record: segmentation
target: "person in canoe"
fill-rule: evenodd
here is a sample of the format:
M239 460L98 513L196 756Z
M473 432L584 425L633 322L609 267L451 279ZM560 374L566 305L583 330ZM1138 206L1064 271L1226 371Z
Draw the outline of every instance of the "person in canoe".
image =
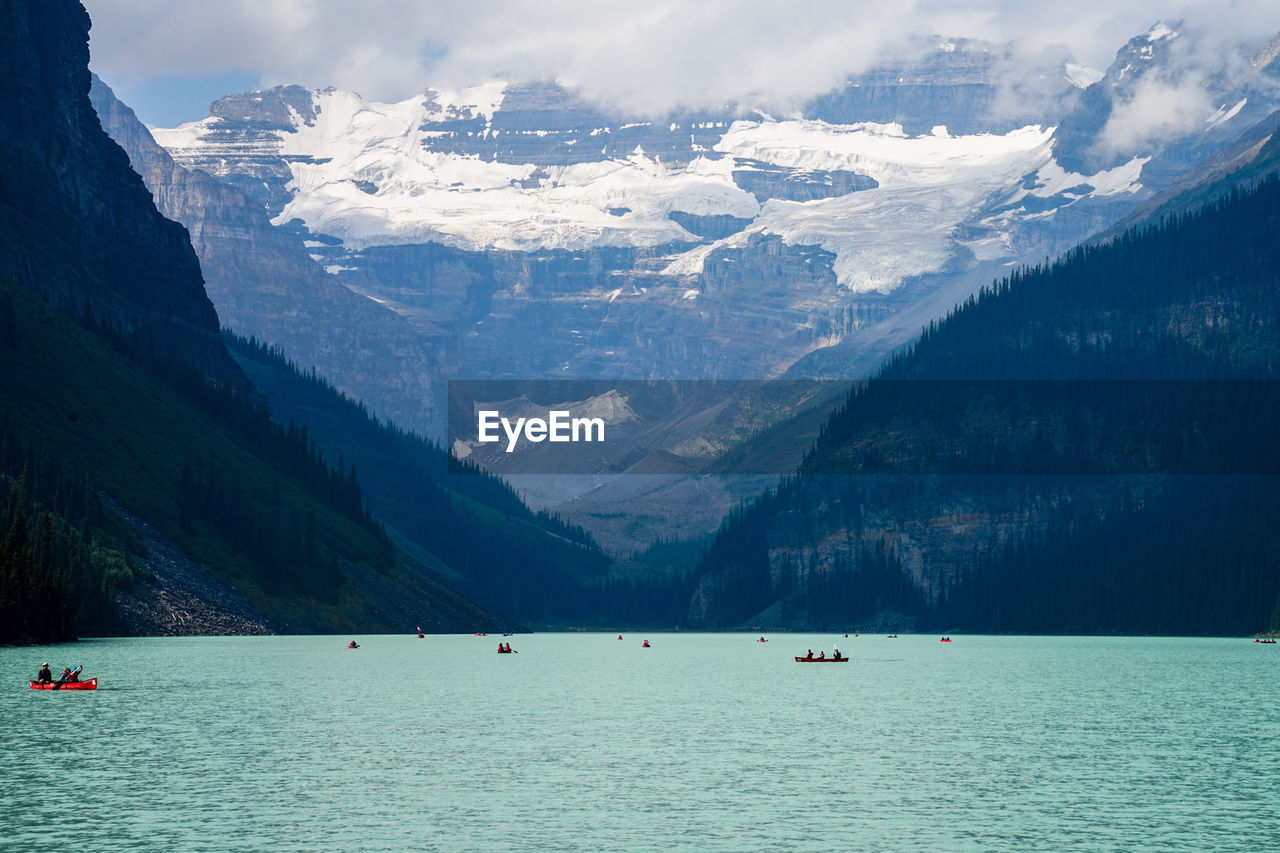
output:
M49 664L45 662L39 672L36 681L40 684L48 684L52 682L52 674L49 668Z
M825 651L823 650L819 652L818 659L820 660L824 660L825 658Z
M648 640L644 640L642 643L642 647L645 648L649 648L650 644Z
M833 655L834 659L840 659L841 656L839 651L838 648L833 648Z
M74 683L79 681L79 677L78 674L81 668L79 666L74 670L66 667L57 679L59 683Z
M806 659L813 659L814 655L811 649L809 649L806 655Z
M359 649L359 644L353 640L349 642L349 643L347 648L352 649Z

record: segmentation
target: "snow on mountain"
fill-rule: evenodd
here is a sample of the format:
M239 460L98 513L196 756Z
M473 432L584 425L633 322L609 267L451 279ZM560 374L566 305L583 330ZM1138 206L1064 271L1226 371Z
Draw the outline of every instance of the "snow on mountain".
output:
M544 294L573 295L562 304L564 326L546 346L591 349L566 305L606 302L602 323L620 322L623 302L673 312L699 328L715 326L712 295L738 306L749 288L781 281L760 316L790 332L796 352L842 338L880 312L902 310L896 301L873 306L858 298L896 294L906 282L933 275L940 310L951 305L946 276L988 277L1005 266L1044 259L1103 227L1253 121L1276 101L1228 74L1205 75L1205 94L1184 97L1183 53L1193 39L1163 21L1125 44L1105 74L1068 61L1049 75L1062 90L1048 100L1066 109L1044 120L1015 122L993 110L1011 81L1000 78L1010 54L977 43L941 41L922 58L860 76L790 116L776 118L739 108L647 119L617 115L552 82L492 82L450 93L432 89L397 104L367 101L351 91L289 87L229 96L213 104L209 119L153 133L178 161L230 181L266 208L277 225L302 231L316 257L353 289L411 314L434 329L466 322L466 339L488 363L502 347L490 342L488 290L465 284L492 275L462 256L446 261L431 245L478 256L506 252L546 258ZM530 292L528 260L505 259L493 293L523 305ZM625 350L601 344L595 369L625 361ZM1147 103L1168 103L1177 93L1178 123ZM1270 61L1251 66L1260 80Z
M716 149L734 157L807 170L848 170L866 174L877 182L878 187L833 198L799 203L775 199L767 201L752 224L741 233L676 257L665 271L670 274L695 274L708 254L718 248L743 246L750 234L775 234L791 245L817 245L837 256L833 265L839 283L855 292L889 292L905 278L940 270L955 253L954 230L980 209L990 194L1051 161L1051 131L1034 126L1004 134L952 136L939 126L928 136L907 137L899 125L861 124L845 127L810 121L735 123Z
M1241 99L1228 109L1225 104L1221 107L1212 115L1205 119L1208 129L1213 129L1229 121L1239 114L1248 102L1248 97Z
M1085 89L1104 78L1105 72L1097 69L1072 62L1066 62L1064 68L1067 79L1075 86L1080 89Z
M269 152L289 164L291 198L275 218L278 223L301 219L311 231L339 237L347 248L436 241L471 250L490 248L526 250L599 246L649 246L697 239L668 217L672 211L708 216L754 217L760 207L754 197L733 184L730 161L697 157L685 166L670 166L638 150L626 158L550 167L481 160L478 156L432 151L428 143L437 132L421 130L430 122L478 116L490 118L502 101L500 84L466 91L471 98L446 99L438 92L392 104L366 102L354 93L335 89L313 93L316 115L307 121L295 112L292 127L274 131ZM156 132L157 140L180 156L211 130L212 119ZM499 132L487 127L476 131L480 136ZM489 95L477 107L476 92Z
M1033 126L1007 133L952 136L940 125L929 135L909 136L896 124L835 125L819 121L735 121L711 151L693 153L687 164L670 164L636 149L629 157L553 166L485 160L478 156L431 150L432 132L421 128L447 117L490 117L501 104L501 88L490 85L479 108L473 91L445 100L438 92L392 104L367 102L349 91L313 92L314 116L291 110L290 125L259 138L259 156L270 153L288 165L290 197L274 219L279 225L300 219L311 232L339 238L349 251L370 246L438 242L468 250L498 249L526 251L614 246L653 247L704 242L671 218L672 212L752 221L751 225L729 239L678 254L666 268L669 273L697 273L696 261L717 245L741 245L752 233L780 235L787 244L819 245L835 254L836 278L852 291L890 290L905 277L939 269L951 255L950 231L975 213L990 193L1051 162L1051 130ZM760 170L761 164L804 175L848 172L870 178L875 188L805 201L758 197L740 187L741 173ZM155 134L179 156L216 130L213 119Z

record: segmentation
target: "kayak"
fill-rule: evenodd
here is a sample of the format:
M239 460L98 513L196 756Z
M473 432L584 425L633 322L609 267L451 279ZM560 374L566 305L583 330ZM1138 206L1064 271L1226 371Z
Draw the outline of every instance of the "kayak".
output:
M34 681L29 682L31 689L38 690L96 690L98 680L94 678L87 681L71 682L64 683L60 685L56 682L52 683L41 683Z
M821 658L815 657L811 658L805 657L797 656L794 658L796 662L847 662L851 659L848 656L836 658Z

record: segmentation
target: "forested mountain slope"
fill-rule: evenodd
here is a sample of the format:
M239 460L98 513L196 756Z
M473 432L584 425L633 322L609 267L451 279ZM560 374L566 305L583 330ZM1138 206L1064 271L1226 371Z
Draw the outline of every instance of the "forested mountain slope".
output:
M523 621L540 623L584 616L590 589L606 575L610 562L584 532L545 514L533 513L503 481L450 459L436 444L372 416L364 405L339 394L323 377L300 374L281 352L256 342L229 336L231 351L255 384L268 397L277 416L296 424L323 447L358 467L373 514L385 521L410 553L428 554L439 571L478 600Z
M1280 619L1280 510L1274 437L1280 411L1275 382L1280 366L1280 181L1271 177L1249 190L1229 189L1219 202L1008 277L927 330L916 344L852 393L846 406L831 417L796 477L729 519L701 566L702 578L691 606L690 620L710 625L915 625L980 631L1238 633L1263 629Z

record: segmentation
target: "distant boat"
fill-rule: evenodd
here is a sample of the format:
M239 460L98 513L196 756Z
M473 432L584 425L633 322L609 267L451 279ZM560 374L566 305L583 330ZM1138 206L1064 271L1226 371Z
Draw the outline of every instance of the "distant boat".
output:
M851 659L847 656L826 658L799 656L795 656L794 660L797 662L847 662Z
M42 683L34 681L29 682L31 690L96 690L98 680L94 678L87 681L58 683L59 682L47 683Z

